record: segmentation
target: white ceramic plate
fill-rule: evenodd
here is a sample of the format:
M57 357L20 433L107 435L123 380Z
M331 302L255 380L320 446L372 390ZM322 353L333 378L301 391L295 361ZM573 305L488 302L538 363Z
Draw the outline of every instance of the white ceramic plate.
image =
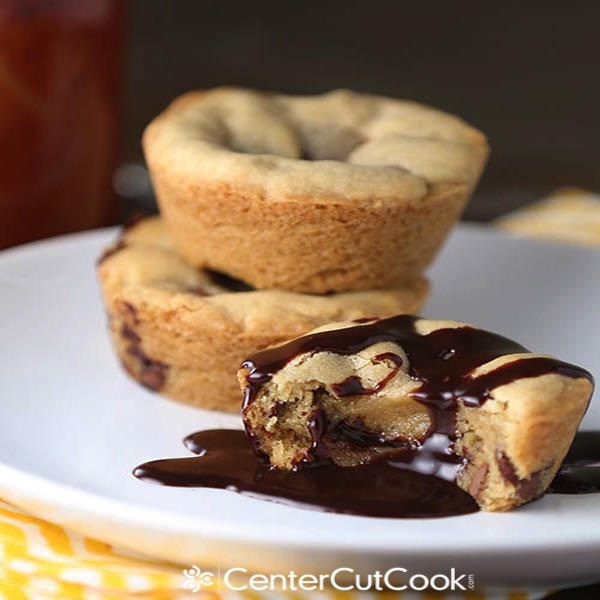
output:
M99 231L29 245L0 254L0 495L22 508L100 539L184 564L240 566L253 571L327 573L341 566L367 572L401 566L410 572L445 573L453 567L460 573L474 573L479 583L562 583L600 576L600 495L547 497L507 514L480 513L444 519L391 520L318 513L248 498L225 491L161 487L138 481L131 474L131 468L144 461L161 457L189 455L180 442L185 435L203 428L240 426L238 417L187 408L150 393L124 376L110 347L94 267L96 257L115 232ZM431 272L434 292L425 315L471 322L515 338L534 350L552 353L600 374L600 254L592 250L513 239L485 227L460 226ZM583 427L600 429L600 405L592 403Z

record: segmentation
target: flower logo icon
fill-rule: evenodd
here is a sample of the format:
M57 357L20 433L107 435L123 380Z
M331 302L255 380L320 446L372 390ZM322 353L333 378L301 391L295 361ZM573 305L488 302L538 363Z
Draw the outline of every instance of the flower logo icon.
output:
M203 572L197 565L192 565L191 569L183 569L183 575L188 579L184 583L183 587L190 590L194 593L199 592L202 587L211 586L213 583L214 574L207 571Z

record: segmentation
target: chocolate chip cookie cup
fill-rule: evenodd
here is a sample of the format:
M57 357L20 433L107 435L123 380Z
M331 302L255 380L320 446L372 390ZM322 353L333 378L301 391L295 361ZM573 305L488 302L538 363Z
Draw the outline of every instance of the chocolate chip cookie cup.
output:
M405 315L360 324L342 323L325 326L287 343L257 353L247 358L237 376L245 395L243 419L256 453L275 469L294 470L332 464L343 467L370 464L385 459L406 470L451 481L474 498L482 510L507 511L542 495L553 479L572 442L593 391L593 377L586 370L546 355L534 354L512 340L463 323L430 320Z
M427 298L428 282L421 277L409 285L387 290L343 293L319 296L274 290L254 290L240 282L214 272L199 270L189 264L175 252L162 219L154 217L142 221L125 231L121 239L108 249L99 261L98 272L109 320L113 343L122 365L132 377L146 387L173 399L203 408L240 412L241 397L235 374L245 356L269 345L279 343L333 320L363 318L418 310Z
M340 90L317 96L297 97L233 88L220 88L183 95L148 125L142 143L160 206L177 250L194 266L219 270L259 288L270 288L312 293L394 287L412 281L428 267L461 213L486 163L488 148L484 135L454 116L415 103Z

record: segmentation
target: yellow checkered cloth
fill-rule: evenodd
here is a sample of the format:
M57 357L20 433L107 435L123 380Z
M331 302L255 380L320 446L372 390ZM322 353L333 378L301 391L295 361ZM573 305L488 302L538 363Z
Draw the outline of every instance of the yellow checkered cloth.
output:
M0 501L0 597L9 600L123 600L127 599L168 600L230 599L259 600L265 596L257 592L216 591L215 586L195 592L190 589L191 577L185 576L182 567L135 554L86 537L30 515ZM495 225L519 234L600 246L600 197L577 190L562 190L549 198L497 221ZM341 592L332 590L324 592L271 592L267 595L274 600L303 600L317 597L321 600L364 600L370 598L381 600L398 600L415 597L415 593L400 593ZM434 599L451 598L531 600L547 595L545 590L485 590L475 594L449 595L429 593L424 597Z
M0 597L12 600L28 600L37 598L113 600L125 598L146 598L154 600L172 600L190 597L184 592L186 580L180 567L133 554L127 551L116 549L105 543L85 537L44 520L31 516L10 505L0 501ZM195 593L194 598L203 597Z

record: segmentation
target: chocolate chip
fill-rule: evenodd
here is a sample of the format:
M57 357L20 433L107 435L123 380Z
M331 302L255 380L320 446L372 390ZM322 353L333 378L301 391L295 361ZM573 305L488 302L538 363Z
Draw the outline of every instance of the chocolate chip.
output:
M145 357L141 358L142 366L143 364L140 374L140 382L146 387L154 391L158 391L164 387L168 370L168 366L161 362L152 360Z
M335 442L344 442L359 448L387 447L394 448L408 448L410 445L409 441L402 437L394 439L389 439L381 432L370 431L365 425L361 418L356 418L352 420L347 419L339 421L328 433L328 440Z
M135 360L135 369L129 368L125 365L127 370L146 387L154 391L158 391L164 387L169 367L163 362L151 358L141 349L141 336L129 325L125 322L121 328L120 332L122 337L126 342L126 347L125 352Z
M499 470L504 479L516 487L518 492L519 498L524 502L532 500L538 497L543 490L541 485L542 483L542 476L546 469L543 469L534 473L530 477L523 479L519 478L513 463L504 453L499 451L496 456L496 460L498 465Z
M519 489L519 497L524 501L529 501L535 499L541 494L543 490L541 486L543 470L532 474L530 478L521 480L518 487Z
M121 336L125 339L135 344L139 344L141 339L137 333L130 327L126 324L123 324L121 331Z
M496 460L500 473L504 479L516 487L521 481L517 474L514 466L511 460L502 451L497 451L496 456Z
M476 469L470 481L468 489L468 493L474 498L478 498L483 488L489 472L489 464L483 464Z
M135 325L139 324L137 309L131 303L124 301L120 303L120 307L121 311L124 315L126 320L128 319Z

